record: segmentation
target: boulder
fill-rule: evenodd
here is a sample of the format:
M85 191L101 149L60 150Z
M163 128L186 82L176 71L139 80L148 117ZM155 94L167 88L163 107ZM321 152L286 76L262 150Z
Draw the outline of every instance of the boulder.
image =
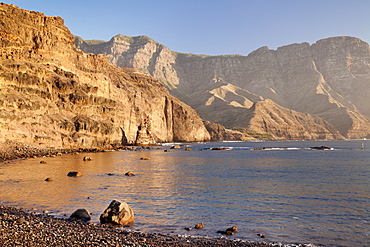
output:
M226 229L226 231L237 232L238 230L236 226L233 226L233 227Z
M229 236L233 235L234 233L238 231L237 227L236 226L232 226L234 227L229 228L224 231L217 231L217 233L218 233Z
M331 150L332 148L325 146L318 146L316 147L310 147L311 149L318 150Z
M113 200L110 204L100 216L100 220L101 224L107 224L105 223L116 225L122 225L120 226L131 224L134 220L134 214L131 208L127 203L118 201L117 200Z
M72 171L68 173L67 176L72 177L79 177L83 175L79 172L77 171L76 171Z
M227 147L215 147L211 148L211 150L228 150L231 148Z
M198 223L193 227L196 229L200 229L204 228L204 224L202 223Z
M71 218L84 220L82 221L89 221L91 220L90 213L85 209L77 209L70 217Z
M127 176L135 176L135 174L130 171L129 171L124 174Z

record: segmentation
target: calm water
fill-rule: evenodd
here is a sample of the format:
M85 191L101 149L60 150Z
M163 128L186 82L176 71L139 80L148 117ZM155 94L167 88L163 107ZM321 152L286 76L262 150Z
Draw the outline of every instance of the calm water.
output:
M70 214L78 208L85 208L94 213L92 221L97 223L100 215L113 199L127 202L135 212L135 224L131 228L136 231L155 232L208 236L220 236L215 232L235 225L240 229L232 238L260 241L288 243L305 243L322 244L328 246L370 246L370 141L359 141L291 142L245 142L189 144L193 151L178 150L162 151L168 147L142 152L122 151L89 154L93 161L85 162L81 159L88 154L70 155L51 158L36 158L13 163L0 165L0 182L1 188L0 201L4 204L51 211L57 214ZM200 222L205 223L205 229L186 231L183 227L191 227ZM76 178L66 177L68 171L80 171L84 176ZM309 150L309 146L330 146L335 150ZM231 150L201 150L206 147L232 147ZM263 147L286 147L289 149L252 150ZM129 178L123 174L130 170L137 175ZM265 235L267 239L260 239L256 234L260 232ZM51 182L43 181L49 176L55 180ZM150 160L140 160L141 157L150 157ZM40 160L45 160L47 164L40 164ZM361 149L362 142L366 147Z

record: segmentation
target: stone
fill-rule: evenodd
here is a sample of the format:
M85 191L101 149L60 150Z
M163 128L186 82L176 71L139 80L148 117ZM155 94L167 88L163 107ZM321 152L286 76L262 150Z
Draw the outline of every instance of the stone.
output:
M225 147L213 147L215 148L211 148L211 150L228 150L231 148Z
M150 158L148 157L141 157L141 160L150 160Z
M237 232L238 230L236 226L234 226L225 230L228 231Z
M84 221L90 221L91 219L91 217L89 211L85 209L77 209L76 211L71 214L70 218L83 220Z
M18 224L28 224L29 222L23 217L21 217L17 219L16 222Z
M68 173L67 176L72 177L81 177L82 175L80 172L76 171L72 171Z
M46 164L47 162L43 160L39 162L41 163L39 164Z
M83 161L91 161L93 159L91 157L85 156L84 158L83 156Z
M320 150L331 150L332 148L325 146L318 146L316 147L310 147L311 149Z
M179 145L175 145L170 148L172 149L181 149L181 146Z
M113 200L110 204L100 216L100 220L101 224L107 224L105 223L116 225L121 225L121 226L130 224L134 222L134 214L131 208L126 202L122 202L115 200Z
M218 231L216 232L224 235L228 235L229 236L234 235L234 233L238 231L237 227L236 226L232 226L234 227L229 228L224 231Z
M185 148L185 151L192 151L192 149L190 148Z
M204 228L204 224L202 223L198 223L193 227L196 229L200 229Z
M217 231L217 233L221 233L220 234L229 236L234 235L234 232L232 231Z
M54 178L49 177L44 180L48 182L53 181L53 179Z
M130 171L129 171L125 173L125 176L135 176L135 174Z

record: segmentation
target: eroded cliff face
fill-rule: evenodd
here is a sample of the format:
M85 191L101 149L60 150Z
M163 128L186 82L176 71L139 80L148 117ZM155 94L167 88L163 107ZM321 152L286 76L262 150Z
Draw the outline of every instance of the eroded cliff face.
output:
M242 114L256 102L266 99L270 99L281 107L303 113L311 114L322 118L322 124L320 128L325 128L330 125L346 138L359 138L370 137L370 55L370 49L368 44L357 38L351 37L336 37L320 40L311 45L307 43L295 44L280 47L276 50L271 50L267 47L262 47L246 56L235 55L225 56L211 56L175 53L170 51L165 47L148 38L133 37L130 42L117 43L114 37L111 41L99 43L100 47L106 47L103 53L109 55L111 63L118 64L117 59L126 66L140 69L146 73L154 76L167 86L171 93L196 109L202 118L230 127L254 127L240 121ZM95 46L79 39L78 46L96 54L101 53ZM123 52L109 53L108 47L115 47L116 52L119 46L127 47ZM302 135L291 128L290 134L286 131L287 139L291 136L298 137ZM302 128L308 128L312 124L301 121ZM264 130L273 133L277 126ZM306 130L314 133L316 129Z
M0 142L12 140L41 146L63 148L94 147L108 147L129 144L152 144L156 142L189 141L208 141L210 137L202 121L193 109L170 95L161 83L157 80L134 69L122 69L110 64L106 56L83 53L75 48L74 37L64 25L61 17L49 17L37 12L23 10L11 5L0 3L0 10L0 126Z

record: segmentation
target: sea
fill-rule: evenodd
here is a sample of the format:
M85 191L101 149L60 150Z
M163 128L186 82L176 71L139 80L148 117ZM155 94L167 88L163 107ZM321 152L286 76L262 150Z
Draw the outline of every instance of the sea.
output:
M135 215L135 223L124 230L201 237L223 237L239 240L274 243L280 243L285 245L306 244L321 246L370 246L370 140L341 140L339 141L283 141L191 143L183 144L169 143L133 151L111 151L96 153L83 153L43 158L34 158L9 162L0 164L0 204L25 208L41 213L46 212L56 217L67 217L79 208L86 208L92 215L91 223L99 223L99 217L113 199L125 202L131 207ZM234 226L239 230L232 236L223 236L216 232ZM69 171L78 171L84 176L78 177L67 177ZM204 223L204 229L185 230L188 226L193 228L198 223ZM133 172L136 176L124 176L127 171ZM92 161L83 161L84 156L90 156ZM170 149L175 145L182 145L180 149ZM48 177L53 178L51 182L44 181ZM328 147L321 150L313 147Z

